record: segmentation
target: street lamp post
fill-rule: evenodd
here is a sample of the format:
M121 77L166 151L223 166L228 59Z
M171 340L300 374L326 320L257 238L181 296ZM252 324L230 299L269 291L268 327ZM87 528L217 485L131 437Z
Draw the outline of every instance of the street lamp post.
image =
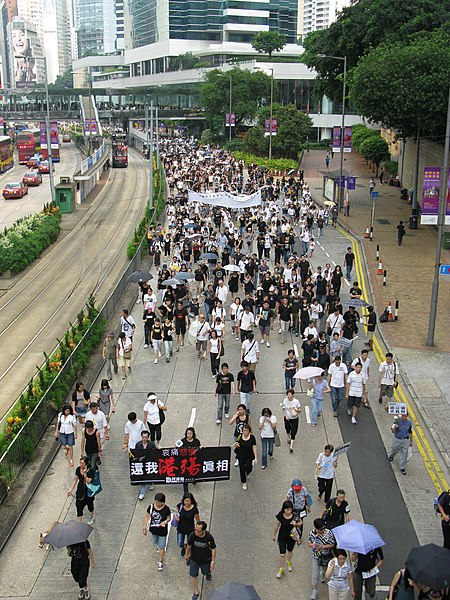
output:
M272 157L272 133L273 111L273 106L274 84L274 69L269 67L265 69L261 69L258 67L254 67L254 70L271 71L270 99L270 103L269 126L269 161Z
M231 141L232 137L231 122L232 102L232 77L230 74L229 79L229 141Z
M318 54L317 57L322 58L330 58L343 61L343 79L342 102L341 132L340 139L340 168L339 187L338 210L341 211L343 206L344 189L343 182L343 163L344 137L345 115L346 84L347 60L347 56L336 56L332 55Z
M436 255L431 299L429 320L427 342L427 346L434 346L435 326L436 322L439 288L439 277L441 258L441 252L446 212L446 203L448 176L449 160L450 130L450 86L449 91L447 114L447 119L445 140L443 165L441 175L439 197L438 224L437 240L436 245ZM418 190L416 186L415 193L416 198Z

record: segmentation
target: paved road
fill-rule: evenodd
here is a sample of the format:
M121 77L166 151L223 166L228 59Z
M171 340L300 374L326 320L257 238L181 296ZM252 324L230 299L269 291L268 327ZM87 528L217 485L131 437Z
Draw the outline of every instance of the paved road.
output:
M406 477L400 475L397 462L392 465L385 458L391 439L390 429L391 420L376 402L375 372L371 375L370 395L373 411L362 410L357 426L351 425L344 411L339 420L333 419L330 403L325 403L323 417L315 430L307 423L306 410L301 418L300 435L294 454L289 454L285 434L281 430L282 444L266 471L256 468L250 479L248 492L242 491L237 470L233 468L231 481L197 485L193 490L199 502L201 515L209 524L218 544L217 570L212 584L205 584L202 599L215 586L231 580L252 582L264 600L279 596L286 600L307 600L310 596L310 555L305 543L295 551L293 573L276 580L278 550L270 538L275 515L293 478L299 476L311 491L315 501L305 529L309 531L313 519L320 511L314 479L314 461L325 444L352 441L350 455L340 459L335 483L346 490L354 518L363 518L379 527L386 542L386 564L381 573L381 584L387 584L412 544L440 540L439 522L433 515L433 488L419 455L414 456ZM150 595L171 600L191 597L190 582L171 533L166 566L163 574L156 571L157 556L149 540L142 537L142 520L151 492L143 503L137 502L137 489L129 487L127 458L121 450L123 426L128 412L133 409L140 415L148 391L154 391L168 406L167 419L163 429L163 444L170 447L182 435L195 410L195 426L203 445L232 444L232 430L227 424L215 425L214 387L207 363L199 363L191 346L185 346L167 365L164 360L154 366L152 353L143 348L140 306L133 312L139 326L135 336L135 354L133 372L124 384L117 376L112 383L119 400L118 409L112 420L112 439L107 447L102 473L104 492L98 497L96 529L91 537L98 559L98 569L90 575L92 594L95 599L121 600L126 597L142 600ZM0 559L0 597L45 600L58 589L60 598L73 597L75 590L64 551L46 553L36 549L38 532L57 519L74 517L74 505L65 502L65 492L72 476L61 452L55 461ZM280 366L288 346L281 346L275 330L271 349L263 348L257 372L259 395L254 398L253 415L264 406L270 406L280 420L279 402L283 397L283 380ZM329 260L341 261L348 239L340 232L329 228L313 259L314 266ZM225 357L235 375L238 370L238 343L228 335ZM173 507L182 493L181 486L160 486ZM20 555L28 567L20 579L12 577ZM320 585L319 598L327 598L325 585ZM311 404L305 394L300 394L303 406ZM362 340L358 340L355 351L360 349Z
M51 201L49 175L43 175L43 181L41 185L37 187L30 187L29 192L23 199L10 199L6 200L0 197L0 229L11 226L17 219L40 211L44 203ZM81 155L73 142L60 145L61 162L55 164L55 173L54 171L55 184L59 182L60 176L72 176L81 160ZM23 176L29 169L24 165L19 165L16 154L15 161L15 166L10 170L0 176L0 189L1 191L8 182L21 181Z
M145 161L136 153L130 153L129 168L112 170L109 178L102 191L91 206L78 207L76 211L84 211L82 218L74 214L62 217L62 228L66 229L66 223L71 224L70 231L9 290L0 300L0 315L3 325L0 335L0 415L4 414L19 395L35 372L36 367L43 362L42 352L52 350L56 344L56 337L61 338L66 331L69 321L73 321L79 311L85 304L90 293L94 293L99 304L105 299L127 263L126 248L133 231L142 216L146 200L147 181Z

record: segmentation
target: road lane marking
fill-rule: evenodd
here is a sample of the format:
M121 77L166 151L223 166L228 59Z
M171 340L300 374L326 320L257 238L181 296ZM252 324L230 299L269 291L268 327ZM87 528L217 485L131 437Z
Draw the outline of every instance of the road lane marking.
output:
M439 494L444 490L449 490L449 485L440 467L422 428L400 384L394 392L394 396L397 402L405 402L407 406L409 414L414 425L413 436L416 446L420 453L431 480ZM370 302L367 290L362 259L359 249L359 245L353 237L339 227L337 228L351 241L353 250L356 257L356 267L357 277L363 291L362 298ZM374 336L374 355L379 365L384 359L384 352L376 336ZM364 322L364 328L367 332L367 326Z
M195 420L196 416L196 412L197 410L194 406L191 411L191 414L189 422L188 427L193 427Z
M310 411L309 406L307 405L305 405L305 412L306 422L309 424L311 424Z
M295 355L298 360L299 357L299 353L297 344L294 343L293 347Z

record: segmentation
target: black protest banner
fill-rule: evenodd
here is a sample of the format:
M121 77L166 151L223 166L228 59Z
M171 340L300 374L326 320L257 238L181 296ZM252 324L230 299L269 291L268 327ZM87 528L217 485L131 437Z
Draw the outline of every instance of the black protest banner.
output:
M186 448L170 448L154 450L134 449L129 451L130 479L132 485L151 484L174 484L211 481L226 480L230 479L230 469L231 447Z

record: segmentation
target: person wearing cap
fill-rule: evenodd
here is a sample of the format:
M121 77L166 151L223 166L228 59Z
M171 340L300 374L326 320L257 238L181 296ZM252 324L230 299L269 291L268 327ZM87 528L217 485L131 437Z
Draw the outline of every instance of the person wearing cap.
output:
M347 365L343 363L340 356L336 356L333 363L330 365L327 378L332 402L333 416L337 418L340 402L344 400L348 373Z
M293 505L293 511L295 522L295 526L299 534L299 538L298 543L301 543L301 539L303 534L304 520L311 509L311 505L308 491L300 479L294 479L287 493L287 500L291 501Z
M167 411L167 407L164 403L157 399L157 397L153 392L149 392L147 396L147 401L144 407L144 412L143 423L150 432L150 438L152 442L156 442L156 447L159 448L162 435L161 426L166 419L161 417L161 411Z
M118 374L117 353L117 341L115 340L114 331L109 331L104 341L102 348L102 358L105 362L106 366L106 372L108 381L112 381L112 371L111 366L114 370L114 373Z

